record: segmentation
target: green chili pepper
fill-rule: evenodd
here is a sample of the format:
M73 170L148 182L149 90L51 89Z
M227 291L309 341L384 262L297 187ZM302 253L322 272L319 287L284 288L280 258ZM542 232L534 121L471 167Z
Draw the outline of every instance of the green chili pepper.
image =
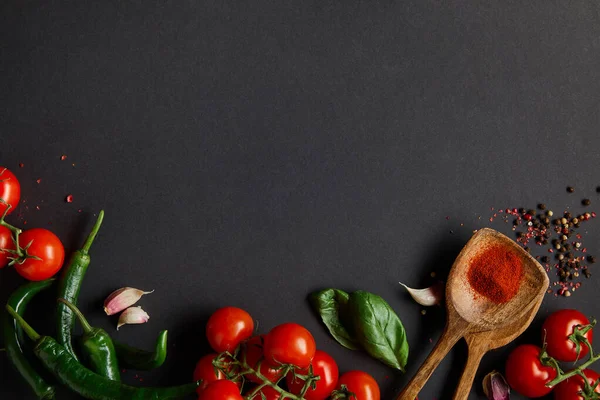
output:
M49 336L41 336L19 315L7 304L6 309L31 339L35 341L34 353L42 362L47 369L51 371L60 382L78 394L88 399L95 400L162 400L182 398L195 392L201 381L178 386L159 388L153 388L147 387L139 388L122 384L104 377L84 367L68 352L66 348Z
M84 332L81 338L81 344L83 349L84 355L87 359L92 370L97 373L109 379L116 381L120 381L120 374L115 349L112 340L107 332L100 328L95 328L90 325L87 320L78 308L65 299L59 298L58 301L66 305L78 318L82 326Z
M77 304L77 302L83 278L91 261L88 252L98 232L103 220L104 213L101 209L96 222L83 247L73 253L66 268L65 267L59 284L58 297L65 299L73 304ZM64 303L59 303L57 309L57 334L58 342L63 345L72 356L77 359L72 343L72 330L75 322L73 312Z
M155 350L152 352L139 349L114 341L114 345L120 366L124 368L139 370L149 370L160 367L165 361L167 353L167 330L160 331L160 333L155 346Z
M35 370L31 365L23 353L21 344L23 343L21 339L23 332L21 326L15 323L14 319L6 314L3 319L3 328L5 347L7 357L23 378L28 383L39 399L49 400L55 398L55 390L53 386L48 384ZM27 306L30 301L36 294L52 285L55 279L51 279L42 281L29 283L22 286L12 293L8 300L8 305L12 307L18 315L23 315Z

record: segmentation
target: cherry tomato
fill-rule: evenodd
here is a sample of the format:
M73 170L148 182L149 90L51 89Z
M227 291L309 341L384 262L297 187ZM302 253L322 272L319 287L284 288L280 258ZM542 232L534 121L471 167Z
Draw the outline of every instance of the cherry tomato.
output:
M290 364L300 368L308 368L316 352L316 344L313 336L307 329L300 325L295 323L284 323L273 328L266 336L264 342L264 354L267 361L275 365L282 364Z
M198 400L243 400L238 387L233 381L225 380L218 380L214 381L207 386L199 395Z
M247 339L252 335L254 328L254 323L252 317L245 311L239 308L233 307L224 307L214 312L208 320L206 328L206 336L213 350L219 353L226 351L233 352L242 341Z
M555 400L584 400L583 392L585 388L585 384L582 377L577 375L557 384L553 391ZM584 369L584 373L591 387L593 387L596 382L600 377L598 373L589 369ZM594 391L596 393L600 393L600 385L597 385Z
M207 387L211 383L217 380L226 379L226 375L220 370L214 367L213 360L219 355L215 353L211 353L204 356L200 359L196 365L193 375L193 380L202 380L201 385L197 389L198 394ZM241 382L236 382L237 386L241 386Z
M20 185L18 180L12 172L4 167L0 167L0 199L4 200L0 202L0 218L10 204L10 209L8 210L7 215L14 211L20 199Z
M578 357L575 343L567 337L573 333L575 325L587 325L590 323L587 317L579 311L571 309L563 309L550 314L546 319L542 327L542 339L546 341L546 350L550 356L560 361L571 362L582 358L588 354L589 350L585 344L581 344L580 349L579 357ZM584 336L592 345L593 335L593 330L590 329Z
M6 250L14 250L15 248L11 232L9 229L3 226L0 226L0 268L5 267L10 261L9 257L15 256Z
M246 363L255 371L259 361L261 361L260 369L259 372L271 382L276 382L281 378L283 371L276 366L272 365L266 360L264 359L263 350L263 343L265 335L258 335L260 336L255 336L248 340L244 350ZM253 374L245 375L246 379L256 383L263 383L263 381Z
M524 396L532 398L544 396L552 391L552 388L546 387L546 384L556 377L556 371L551 367L542 364L539 358L542 349L534 345L526 344L517 347L510 353L506 363L505 376L511 388Z
M19 246L26 249L28 255L33 257L26 258L23 262L18 262L14 264L17 272L26 279L33 281L38 281L50 278L58 272L63 264L65 254L63 245L58 237L48 230L41 228L33 228L22 233L19 237Z
M375 379L367 373L362 371L355 370L344 373L340 377L337 386L340 391L344 385L348 392L354 393L355 397L352 397L353 400L380 400L380 389Z
M310 388L303 397L307 400L323 400L327 398L336 387L339 376L339 370L336 362L330 355L321 350L317 350L312 362L313 374L320 377L316 384L315 389ZM294 373L289 373L286 377L286 382L290 391L295 394L299 394L304 386L305 381L294 377ZM308 369L302 369L295 372L305 375L309 373Z

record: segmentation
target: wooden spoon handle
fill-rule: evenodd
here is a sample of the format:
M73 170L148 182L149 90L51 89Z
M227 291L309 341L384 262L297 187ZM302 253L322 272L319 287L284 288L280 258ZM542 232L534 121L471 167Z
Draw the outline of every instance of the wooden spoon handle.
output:
M450 330L446 328L441 337L434 348L415 375L404 389L399 395L396 400L414 400L436 368L449 351L462 336L462 331L458 330Z
M468 358L459 382L454 394L453 400L467 400L472 387L475 376L481 360L488 348L487 348L485 340L467 340L468 346Z

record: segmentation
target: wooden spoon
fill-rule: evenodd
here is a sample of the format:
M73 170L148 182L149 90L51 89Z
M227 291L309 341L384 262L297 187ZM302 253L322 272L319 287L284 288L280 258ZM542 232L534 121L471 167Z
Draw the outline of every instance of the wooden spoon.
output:
M467 333L464 337L467 343L468 349L468 358L454 395L453 400L466 400L469 395L478 367L483 356L490 350L504 346L511 342L524 332L531 323L542 303L544 297L540 297L536 304L525 314L518 320L503 327L496 330L483 332L473 332Z
M508 332L520 329L524 330L529 324L535 313L532 309L539 305L549 284L549 280L543 267L514 241L495 230L484 228L477 232L460 252L451 269L446 286L446 298L447 322L441 337L428 357L412 379L400 394L396 400L414 400L437 366L459 339L466 336L472 344L470 348L480 347L472 352L480 353L479 360L488 349L493 348L496 335L509 338ZM523 270L520 286L515 296L506 303L496 304L485 297L477 294L470 285L467 278L468 271L473 258L488 247L501 245L521 258ZM479 359L473 368L474 360L467 366L471 369L476 369ZM492 332L505 328L505 334ZM466 375L465 380L472 382L472 378ZM467 374L475 374L468 370ZM510 342L514 337L505 343Z

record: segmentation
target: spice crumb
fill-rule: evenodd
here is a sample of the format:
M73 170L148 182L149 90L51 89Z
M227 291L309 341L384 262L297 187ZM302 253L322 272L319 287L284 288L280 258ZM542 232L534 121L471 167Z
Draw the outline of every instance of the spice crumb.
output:
M73 196L74 195L70 194L68 195L67 195L65 200L66 200L67 203L72 203L73 201Z
M22 168L24 167L24 163L19 163L19 167Z
M65 155L61 155L60 160L63 161L67 159L67 156Z
M566 189L568 193L573 193L574 191L574 187L570 186L569 185Z
M40 178L35 181L37 182L35 183L40 184L41 180L41 178Z

